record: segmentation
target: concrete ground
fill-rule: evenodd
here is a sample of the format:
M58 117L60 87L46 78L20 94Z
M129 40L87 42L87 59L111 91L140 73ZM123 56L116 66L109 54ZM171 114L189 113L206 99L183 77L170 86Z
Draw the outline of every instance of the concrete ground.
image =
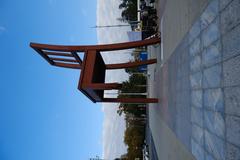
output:
M161 108L161 102L158 104L150 104L148 109L149 115L149 126L152 136L153 141L152 145L154 145L156 149L157 155L159 160L178 160L191 160L195 158L192 155L176 136L174 132L169 127L163 119L162 115L163 116ZM148 70L150 74L149 74L148 78L149 94L150 92L149 97L159 97L159 92L158 88L160 88L161 84L159 79L160 77L157 69L162 67L158 63L157 65L153 65L149 66ZM151 57L154 58L155 54L160 52L160 45L156 45L149 48L148 49ZM150 158L154 160L156 159L154 158Z
M206 6L203 11L195 20L193 24L174 50L166 60L161 64L161 50L159 45L152 46L148 48L150 58L158 58L158 64L149 66L148 70L149 74L148 79L148 83L149 97L157 97L159 100L159 104L149 104L149 126L159 160L186 160L190 159L205 160L240 160L240 58L240 0L211 0Z

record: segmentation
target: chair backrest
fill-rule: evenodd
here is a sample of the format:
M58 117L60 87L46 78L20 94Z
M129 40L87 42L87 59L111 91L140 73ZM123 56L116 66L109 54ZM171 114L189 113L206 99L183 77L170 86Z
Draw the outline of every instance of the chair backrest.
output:
M77 69L81 69L82 67L82 61L78 55L78 52L83 52L87 53L90 50L98 52L103 51L110 51L126 49L138 47L142 46L146 46L151 44L155 44L160 42L160 38L159 37L156 37L152 38L140 41L109 44L96 45L76 46L71 46L57 45L53 45L34 43L30 43L30 46L37 52L47 61L52 65L60 67L70 68ZM109 66L113 68L116 66Z
M57 48L55 49L51 49L51 47L47 47L47 45L46 44L44 48L42 45L43 44L31 43L30 46L38 53L50 64L55 66L68 68L77 69L81 69L82 67L82 61L80 57L79 57L77 52L75 51L62 51L62 50Z

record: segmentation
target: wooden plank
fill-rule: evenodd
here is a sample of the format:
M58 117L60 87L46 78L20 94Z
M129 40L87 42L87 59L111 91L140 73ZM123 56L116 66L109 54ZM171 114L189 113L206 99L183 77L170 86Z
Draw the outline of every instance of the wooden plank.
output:
M82 62L82 61L78 55L77 52L71 52L74 57L81 66Z
M72 64L66 63L54 62L55 67L56 66L68 68L77 69L81 69L81 66L78 64Z
M83 88L87 87L85 88L90 88L94 90L107 90L120 89L122 86L122 84L116 83L91 83L93 84L88 84L85 86L83 86Z
M114 69L127 68L138 67L136 66L147 65L152 64L157 62L157 59L152 59L148 60L135 62L122 63L116 64L106 64L106 69Z
M104 45L100 45L89 48L91 49L95 49L99 51L110 51L119 50L128 49L144 46L160 43L161 42L160 38L156 37L155 38L147 39L139 41L128 42L112 44Z
M49 64L54 65L54 63L46 54L45 55L43 51L39 49L33 48L36 52L40 54L40 56L42 56Z
M158 99L156 98L103 98L103 101L101 102L116 103L158 103Z
M41 44L35 43L30 43L30 46L34 48L46 50L56 51L75 52L85 52L89 50L104 51L109 51L127 49L134 48L144 46L160 43L161 41L162 40L158 37L154 37L154 38L138 41L128 42L111 44L95 45L77 46L56 45Z
M48 55L61 56L70 57L74 57L72 56L74 55L65 53L57 52L53 52L43 51L44 53Z
M81 81L82 85L91 83L94 75L93 74L95 64L96 56L96 51L92 50L94 51L87 51L89 52L85 53L84 62L83 61L84 65L84 70L81 71L81 77L82 77Z
M49 57L51 60L61 61L66 62L72 62L77 63L79 62L73 59L67 59L61 58Z
M78 84L78 89L86 96L93 102L96 103L96 101L92 96L91 98L91 94L90 96L87 91L83 89L82 85L84 84L83 81L85 73L85 70L86 66L85 68L87 59L87 54L88 53L84 54L83 62L81 66L82 67L80 76Z

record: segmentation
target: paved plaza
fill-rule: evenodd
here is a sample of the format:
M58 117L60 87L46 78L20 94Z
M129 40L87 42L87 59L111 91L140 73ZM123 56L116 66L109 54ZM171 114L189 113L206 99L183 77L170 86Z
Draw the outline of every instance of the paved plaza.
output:
M206 160L240 160L240 0L211 0L200 15L194 22L190 29L167 60L161 63L161 48L159 44L148 48L150 58L158 58L158 64L149 66L148 88L150 97L155 97L159 98L159 104L149 104L149 126L157 154L159 160L185 160L189 159Z

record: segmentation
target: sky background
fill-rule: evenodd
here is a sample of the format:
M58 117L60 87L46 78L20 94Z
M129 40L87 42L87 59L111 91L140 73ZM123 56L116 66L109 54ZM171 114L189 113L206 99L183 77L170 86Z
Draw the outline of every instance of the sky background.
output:
M77 85L80 72L76 70L52 67L29 47L30 42L77 45L82 44L112 43L126 40L126 32L127 28L114 30L108 30L104 29L98 30L91 28L97 24L102 25L111 24L117 22L114 16L118 16L120 12L113 9L119 1L113 0L45 0L0 0L0 51L2 60L0 64L1 73L0 86L1 91L0 118L0 160L7 160L81 160L87 159L96 155L112 158L122 154L127 150L122 141L123 131L125 125L123 119L115 114L116 109L112 105L100 104L94 104L77 90ZM122 80L126 79L126 75L119 71L114 78L108 73L108 81ZM127 54L114 59L114 61L127 60ZM104 58L107 62L112 56L105 54Z
M123 141L124 132L125 128L125 121L123 116L118 116L117 114L118 104L103 104L104 117L103 134L103 157L107 159L112 159L116 157L120 157L122 154L126 153L126 147ZM97 25L102 26L107 25L120 24L117 18L121 17L121 12L118 7L120 0L98 0L97 11ZM119 28L114 27L110 28L102 28L97 30L98 43L113 43L124 42L128 41L127 31L129 31L131 27L123 27ZM123 50L119 51L107 52L101 53L106 63L110 63L125 62L129 61L130 57L130 50ZM105 79L109 82L123 81L129 78L124 70L114 70L112 71L108 71Z

